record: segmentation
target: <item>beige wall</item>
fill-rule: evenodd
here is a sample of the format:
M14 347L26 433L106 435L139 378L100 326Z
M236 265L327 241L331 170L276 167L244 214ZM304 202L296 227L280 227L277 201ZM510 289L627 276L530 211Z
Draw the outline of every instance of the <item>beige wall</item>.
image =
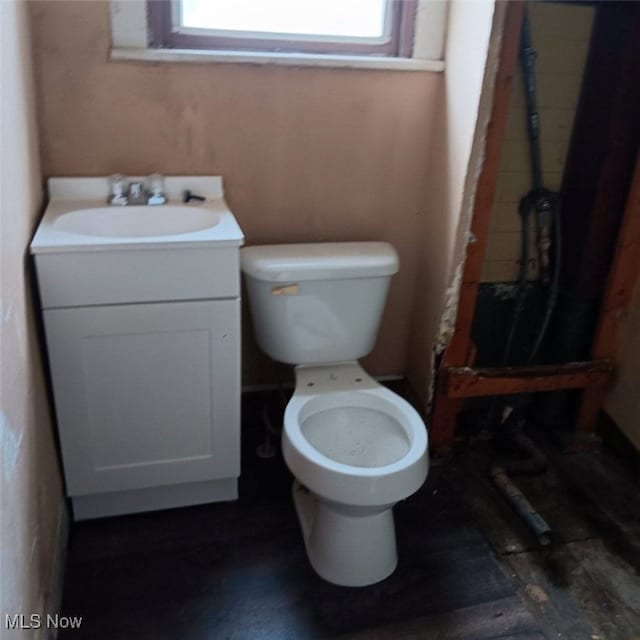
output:
M640 449L640 307L640 286L637 286L629 314L625 323L619 355L619 361L615 374L613 385L609 392L605 405L605 409L639 451Z
M401 254L401 272L394 280L378 343L365 365L374 374L404 374L418 260L422 249L416 235L445 213L432 205L428 165L432 152L431 135L442 76L436 73L184 63L108 62L109 24L107 2L30 2L36 46L35 52L44 175L97 175L115 172L223 174L228 198L250 244L280 242L371 239L391 241ZM244 383L274 382L273 370L254 347L250 331L245 331Z
M32 96L31 69L25 1L0 1L1 31L0 43L1 125L0 186L1 257L1 283L2 305L0 312L1 395L0 438L2 448L0 532L0 610L2 628L5 629L5 613L42 613L53 605L49 593L56 550L56 539L62 508L61 484L42 374L41 361L34 329L34 314L26 270L28 245L34 224L39 214L42 197ZM28 637L30 632L6 631L0 633L4 637Z
M529 2L528 8L534 46L537 52L536 69L537 94L541 125L541 149L545 187L559 191L565 164L587 56L595 9L588 5L546 2ZM520 220L518 212L519 199L532 187L531 181L523 73L518 69L511 98L488 240L481 280L488 282L506 282L517 280L520 254ZM537 272L537 262L533 234L529 270L532 275Z
M446 53L445 87L440 96L434 128L437 132L429 168L430 184L429 205L433 215L422 222L421 251L410 345L409 377L424 406L428 403L432 363L432 348L441 349L449 337L449 328L454 316L458 285L456 274L464 253L474 191L481 164L486 126L493 89L504 4L499 2L493 37L494 4L492 0L450 0Z

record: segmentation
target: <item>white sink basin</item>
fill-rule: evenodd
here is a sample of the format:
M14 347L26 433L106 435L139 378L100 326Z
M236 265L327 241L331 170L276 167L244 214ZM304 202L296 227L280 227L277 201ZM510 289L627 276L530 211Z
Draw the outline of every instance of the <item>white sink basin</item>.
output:
M221 216L215 211L201 207L173 205L168 204L155 206L109 206L71 211L60 216L53 222L53 226L59 230L86 236L109 237L137 237L135 238L179 235L211 228L217 225Z
M106 204L108 178L49 178L49 202L30 247L36 263L41 302L44 309L151 302L167 302L235 298L239 295L239 248L244 242L243 233L224 199L222 178L213 176L165 176L166 205L112 206ZM201 202L182 203L182 194L187 189L204 198Z
M96 251L134 251L138 249L181 249L201 247L240 246L244 239L241 229L225 201L221 177L175 177L167 176L165 180L165 190L168 200L167 204L152 206L111 206L106 204L108 189L108 178L49 178L50 201L31 244L32 254ZM187 189L204 197L205 202L181 203L183 191Z

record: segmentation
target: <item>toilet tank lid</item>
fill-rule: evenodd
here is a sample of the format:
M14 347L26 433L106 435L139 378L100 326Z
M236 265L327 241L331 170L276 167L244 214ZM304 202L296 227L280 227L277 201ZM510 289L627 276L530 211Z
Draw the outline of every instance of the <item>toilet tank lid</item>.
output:
M335 243L310 243L254 246L246 247L241 250L241 260L242 270L248 275L260 280L274 282L287 282L350 278L389 276L397 272L399 267L398 255L391 244L384 242L339 242Z

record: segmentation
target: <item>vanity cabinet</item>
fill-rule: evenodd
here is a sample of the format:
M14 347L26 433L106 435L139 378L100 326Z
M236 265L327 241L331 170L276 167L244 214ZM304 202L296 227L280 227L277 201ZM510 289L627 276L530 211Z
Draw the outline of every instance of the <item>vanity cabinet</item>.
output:
M170 176L165 179L167 203L161 206L105 206L108 178L49 178L48 185L50 200L30 247L35 263L67 495L71 500L75 520L236 499L240 464L240 294L239 251L245 237L223 198L222 178L213 176ZM180 202L185 189L203 196L197 204Z
M72 499L76 519L169 506L236 497L240 463L239 395L240 383L239 356L239 299L81 307L43 310L67 489Z

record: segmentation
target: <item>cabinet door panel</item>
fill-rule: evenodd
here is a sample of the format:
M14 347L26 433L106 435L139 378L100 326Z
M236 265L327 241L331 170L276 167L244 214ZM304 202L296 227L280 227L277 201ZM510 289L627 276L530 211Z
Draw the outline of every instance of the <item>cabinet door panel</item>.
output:
M239 476L239 299L230 300L51 309L44 312L49 355L68 492L71 496Z

